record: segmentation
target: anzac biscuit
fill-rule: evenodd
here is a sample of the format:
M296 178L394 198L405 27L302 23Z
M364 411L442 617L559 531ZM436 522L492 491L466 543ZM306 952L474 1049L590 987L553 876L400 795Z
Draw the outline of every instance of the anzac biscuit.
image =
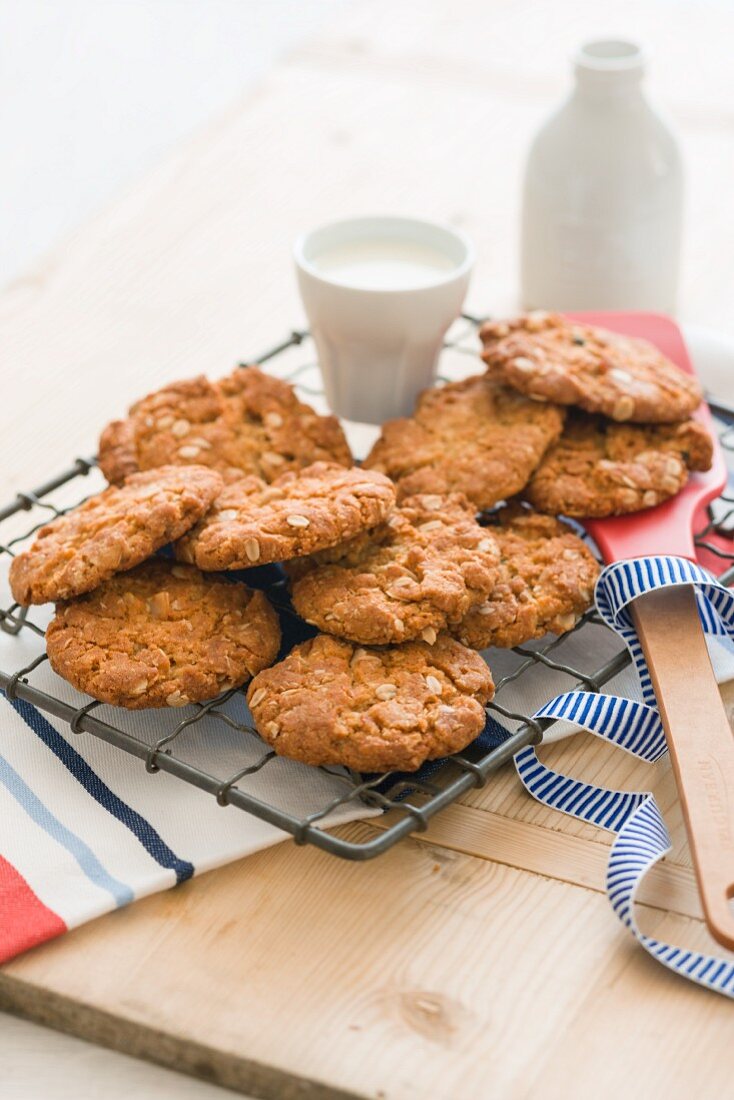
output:
M197 465L184 470L173 465L128 477L122 487L110 487L40 529L30 549L18 555L11 566L9 579L14 598L23 605L67 599L89 591L116 573L130 569L148 558L159 548L182 535L202 517L223 487L221 477L214 471Z
M277 615L261 591L205 576L191 566L171 564L159 559L145 563L129 573L117 575L93 592L77 600L60 604L46 634L48 657L54 670L79 690L109 704L135 709L148 707L181 706L210 699L224 691L242 685L276 659L281 641Z
M527 488L525 496L540 511L577 517L602 517L633 512L654 506L674 495L683 488L690 470L704 471L710 468L713 455L712 439L704 427L694 420L668 425L650 425L616 424L604 419L578 414L570 418L561 440L550 449Z
M600 566L585 543L565 524L554 518L515 506L501 510L498 525L490 528L498 543L501 555L498 582L484 603L472 609L461 623L452 628L452 632L462 643L475 649L484 649L490 646L512 647L549 633L561 634L571 629L593 602L593 592Z
M129 419L110 423L102 434L99 447L99 464L108 481L117 484L129 473L168 464L199 464L218 469L228 482L246 475L258 476L269 482L289 470L302 468L320 459L351 467L352 457L341 426L334 416L319 416L312 408L299 401L290 385L253 367L239 368L221 381L212 382L202 376L173 384L138 401L130 410Z
M406 499L381 527L327 553L327 564L320 564L318 557L306 573L299 568L292 589L293 604L300 616L326 632L366 645L401 642L420 637L432 643L446 624L459 621L471 607L483 601L495 583L499 553L494 537L476 522L473 509L461 494L443 496L426 494Z
M535 312L510 321L485 323L480 332L484 345L483 355L492 376L530 397L565 405L576 405L591 413L601 413L615 420L649 423L675 422L687 418L701 402L702 390L697 381L682 371L648 341L624 336L569 320L556 313Z
M255 677L248 691L248 702L260 735L278 754L313 765L340 765L363 772L414 771L427 759L440 758L464 748L481 733L485 725L484 704L493 697L494 687L489 668L480 656L442 633L432 645L416 641L395 647L365 649L323 634L295 647L285 660Z
M179 560L193 562L203 570L238 569L294 558L333 546L379 524L387 517L395 502L395 487L384 475L356 467L348 469L328 463L317 463L300 471L291 471L269 485L257 477L246 478L228 485L217 499L212 509L174 548Z
M558 406L531 401L483 374L422 392L413 417L387 421L364 466L384 472L398 484L399 498L420 493L462 492L481 510L522 491L548 447L561 433L565 413Z

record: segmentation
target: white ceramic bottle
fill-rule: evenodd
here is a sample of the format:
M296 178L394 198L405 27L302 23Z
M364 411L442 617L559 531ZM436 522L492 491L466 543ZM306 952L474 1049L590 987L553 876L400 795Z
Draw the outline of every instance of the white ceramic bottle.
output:
M683 176L681 159L675 136L649 104L641 88L645 64L643 53L633 42L596 40L583 46L575 58L576 85L567 101L549 118L535 138L529 154L524 185L522 235L522 295L525 308L675 311L682 224Z

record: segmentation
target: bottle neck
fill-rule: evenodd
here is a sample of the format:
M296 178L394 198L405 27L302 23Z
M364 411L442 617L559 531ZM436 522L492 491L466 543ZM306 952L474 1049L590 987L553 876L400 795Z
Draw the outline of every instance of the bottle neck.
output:
M600 40L585 44L578 52L574 60L576 83L574 96L589 102L602 104L612 102L620 106L638 101L642 96L642 84L645 71L645 59L641 49L633 43L619 40Z

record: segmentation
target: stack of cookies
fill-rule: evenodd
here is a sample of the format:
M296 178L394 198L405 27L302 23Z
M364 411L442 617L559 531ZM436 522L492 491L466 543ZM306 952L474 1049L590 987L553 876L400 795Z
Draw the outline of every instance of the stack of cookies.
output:
M105 490L41 529L31 547L13 560L9 578L14 598L22 605L56 602L56 614L45 635L51 667L76 687L102 701L131 709L183 705L210 699L243 683L276 660L282 640L278 616L263 592L197 567L185 552L180 563L157 552L185 537L211 514L227 519L221 495L240 482L259 504L270 483L289 478L306 466L362 482L369 476L353 470L351 454L339 422L299 402L290 386L251 367L213 384L202 377L170 386L137 402L127 418L107 426L100 441L99 464L111 485ZM241 551L248 566L273 548L264 538L256 551L246 536ZM370 504L364 508L364 523L378 522L385 509ZM295 533L291 523L303 521L286 517L285 532ZM388 484L386 509L395 496Z
M690 416L702 397L695 384L650 346L543 313L482 328L487 373L422 393L412 417L388 422L364 465L356 468L340 425L298 401L291 387L251 366L215 383L202 377L172 385L141 400L102 433L98 462L111 487L40 530L33 546L14 560L9 579L19 604L56 602L56 614L46 634L52 667L80 690L110 704L128 707L183 706L249 683L247 698L259 734L278 753L313 765L344 765L358 771L414 770L425 761L461 750L482 731L494 686L480 649L516 646L546 634L570 631L591 604L599 565L581 538L556 515L608 515L650 506L682 488L689 469L705 469L712 459L711 439ZM263 592L242 581L241 571L274 563L286 569L293 613L320 631L278 661L281 644L279 617Z
M249 696L259 732L280 753L314 764L341 764L365 770L418 767L423 760L461 749L481 732L493 686L486 663L442 629L490 595L500 554L463 497L426 499L396 510L396 487L384 474L356 467L340 425L298 401L292 388L252 367L215 382L200 378L170 386L135 403L126 419L109 424L100 440L99 463L111 486L39 530L32 546L14 559L9 576L14 598L22 605L55 602L56 611L45 638L52 668L77 688L104 702L132 709L186 706L252 682ZM391 638L386 622L402 644L362 647L347 638L335 613L333 630L297 647L278 665L281 637L279 617L264 592L243 581L240 571L284 561L316 577L320 554L339 559L371 546L385 559L375 563L374 588L384 583L405 595L405 580L424 589L401 625L390 595L368 632L372 642ZM369 619L371 604L355 601L354 620ZM328 583L314 597L315 608L330 600Z
M710 469L713 443L705 428L691 417L703 399L699 385L647 341L625 337L551 313L535 312L512 320L486 323L480 332L487 372L422 394L412 417L388 422L365 464L394 478L401 494L461 490L481 510L519 494L540 512L584 518L617 515L653 507L682 490L690 471Z
M483 355L491 378L537 402L551 403L567 411L563 431L538 464L525 490L525 498L544 513L597 518L629 513L655 506L682 490L690 472L710 469L714 449L710 435L698 421L690 419L704 396L696 379L683 372L652 344L570 321L557 314L538 312L512 321L486 324L482 327Z

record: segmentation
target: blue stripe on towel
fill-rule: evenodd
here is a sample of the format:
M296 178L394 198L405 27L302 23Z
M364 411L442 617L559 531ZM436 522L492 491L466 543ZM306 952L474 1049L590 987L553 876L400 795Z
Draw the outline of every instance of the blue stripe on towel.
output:
M131 887L115 878L105 868L94 853L83 840L60 822L48 809L4 757L0 756L0 782L35 823L60 845L68 851L88 879L97 886L111 894L117 908L133 902L135 896Z
M114 817L130 830L150 856L162 867L174 871L177 884L191 878L194 872L193 864L178 857L163 840L151 823L121 799L107 786L82 757L30 703L20 699L13 699L11 704L27 724L47 746L87 792L93 798Z

